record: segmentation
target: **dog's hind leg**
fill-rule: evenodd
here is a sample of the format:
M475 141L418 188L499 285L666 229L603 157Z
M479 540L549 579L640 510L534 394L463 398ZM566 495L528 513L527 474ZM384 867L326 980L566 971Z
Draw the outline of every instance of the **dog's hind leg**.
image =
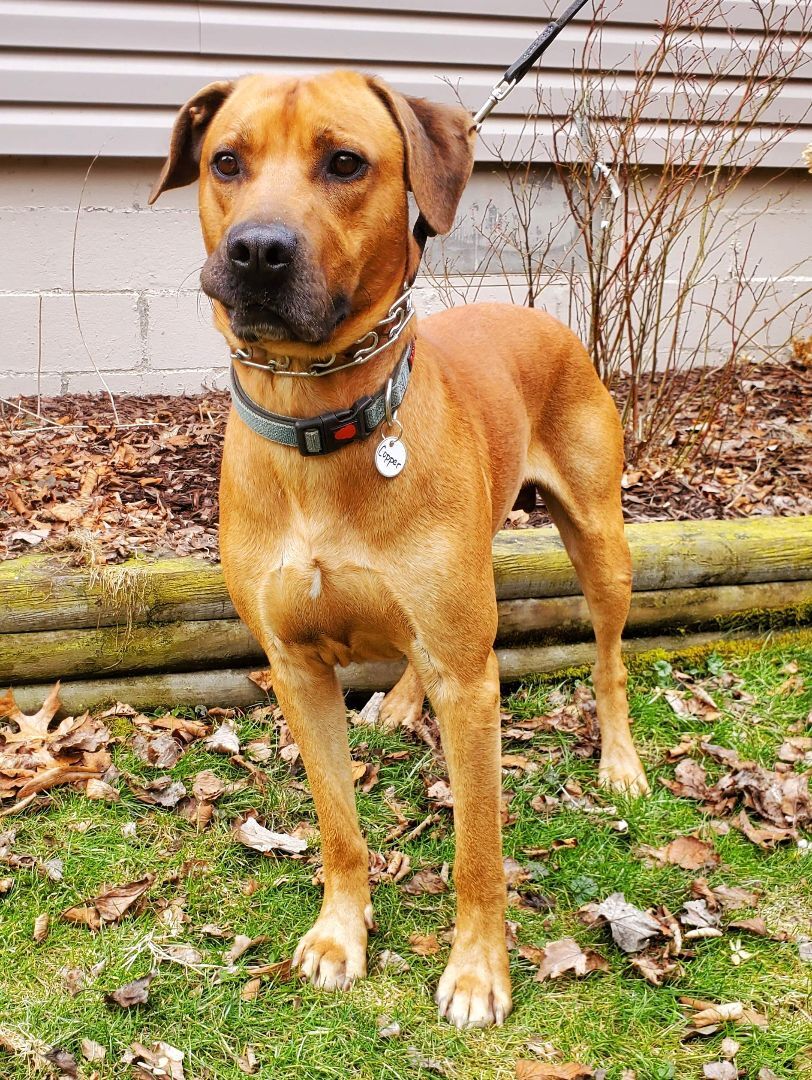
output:
M575 568L591 613L597 653L593 676L602 746L600 765L600 780L610 787L638 794L649 791L645 773L630 733L626 687L627 675L621 655L621 634L628 615L631 596L631 560L625 536L621 505L622 435L616 410L607 392L598 384L592 395L567 409L564 403L539 431L538 441L530 448L529 463L532 479L536 480Z
M311 930L300 940L293 962L316 986L328 989L345 989L366 973L367 931L373 925L368 878L368 851L357 820L344 700L333 668L315 657L309 648L279 647L269 650L275 694L302 755L318 816L325 878L324 894L320 915Z
M396 685L391 689L382 702L380 710L380 721L383 728L388 731L393 731L399 727L411 727L416 723L422 714L425 697L425 691L414 666L410 663Z

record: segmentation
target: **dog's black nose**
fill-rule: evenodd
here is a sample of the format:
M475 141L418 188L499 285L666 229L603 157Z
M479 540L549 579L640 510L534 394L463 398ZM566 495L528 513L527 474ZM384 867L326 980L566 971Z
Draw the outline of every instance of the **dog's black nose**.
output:
M296 235L283 225L271 224L242 223L233 227L228 234L226 252L229 263L234 273L243 280L268 284L280 282L290 270L297 244Z

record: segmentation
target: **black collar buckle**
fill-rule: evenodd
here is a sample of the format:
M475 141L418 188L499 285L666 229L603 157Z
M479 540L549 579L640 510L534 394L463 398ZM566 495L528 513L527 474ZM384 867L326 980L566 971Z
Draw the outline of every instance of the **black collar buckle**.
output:
M327 412L315 417L295 420L294 429L299 451L305 456L319 456L338 450L349 443L367 438L371 433L366 424L366 411L374 400L372 396L366 395L355 402L350 408L336 412Z

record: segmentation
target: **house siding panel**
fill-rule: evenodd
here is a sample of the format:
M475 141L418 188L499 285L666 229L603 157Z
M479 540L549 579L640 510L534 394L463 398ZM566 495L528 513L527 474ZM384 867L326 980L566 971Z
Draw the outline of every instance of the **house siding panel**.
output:
M285 5L254 0L177 0L0 0L0 150L7 154L136 156L161 157L176 107L205 82L254 70L280 75L327 70L334 66L354 66L379 73L404 92L453 101L453 85L472 111L480 105L503 70L542 28L550 11L562 8L551 0L504 0L496 16L491 0L397 0L383 8L378 0L303 0ZM667 0L626 0L605 5L601 63L617 82L618 99L653 42L656 23L664 18ZM702 40L705 53L698 77L736 59L742 71L760 36L760 15L750 0L720 0L714 18L701 28L685 28L685 61L691 62L691 40ZM552 123L566 116L572 96L572 68L580 64L591 5L563 32L545 60L540 82ZM812 64L812 46L808 63L763 120L768 124L805 122L803 132L771 150L768 165L800 165L797 150L812 138L812 120L808 118ZM537 97L530 79L487 121L486 135L515 134ZM775 17L786 11L800 26L812 0L775 0ZM646 119L663 121L674 100L674 83L665 75L656 114ZM653 163L661 156L656 138L647 151ZM485 141L476 150L482 162L492 157Z

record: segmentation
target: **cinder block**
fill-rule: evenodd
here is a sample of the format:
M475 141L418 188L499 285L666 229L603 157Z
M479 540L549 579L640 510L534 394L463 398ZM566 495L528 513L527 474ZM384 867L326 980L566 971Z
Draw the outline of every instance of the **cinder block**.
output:
M36 373L38 365L40 302L39 296L30 294L22 295L0 295L0 372Z
M33 396L39 393L44 396L55 396L62 394L62 377L57 373L43 373L38 383L36 373L22 372L0 372L0 397L10 399L19 396Z
M148 366L152 369L175 369L215 367L222 366L228 362L228 350L222 335L213 328L211 309L207 297L199 292L182 292L171 294L147 293L145 297L147 309L147 336Z
M215 366L207 368L197 368L153 371L149 373L149 393L172 394L200 394L214 389L219 390L228 389L228 367Z
M73 234L73 216L69 210L52 207L42 207L34 209L2 210L2 231L5 256L0 262L0 292L37 292L59 289L69 290L71 286L71 257Z
M173 290L195 287L206 256L202 241L196 211L160 208L125 210L90 209L83 212L80 219L77 242L77 285L83 289L131 289L135 283L138 289L162 289Z
M93 371L93 363L89 357L82 340L82 335L95 364L100 370L119 369L134 369L142 363L140 318L136 295L132 293L80 293L76 298L82 334L77 323L73 297L65 294L42 296L42 370L70 372Z
M222 389L226 386L225 369L199 368L191 369L129 372L111 371L102 373L113 395L130 394L201 394L213 387L216 376L221 375L215 388ZM104 388L94 372L68 372L64 377L65 393L105 393Z

